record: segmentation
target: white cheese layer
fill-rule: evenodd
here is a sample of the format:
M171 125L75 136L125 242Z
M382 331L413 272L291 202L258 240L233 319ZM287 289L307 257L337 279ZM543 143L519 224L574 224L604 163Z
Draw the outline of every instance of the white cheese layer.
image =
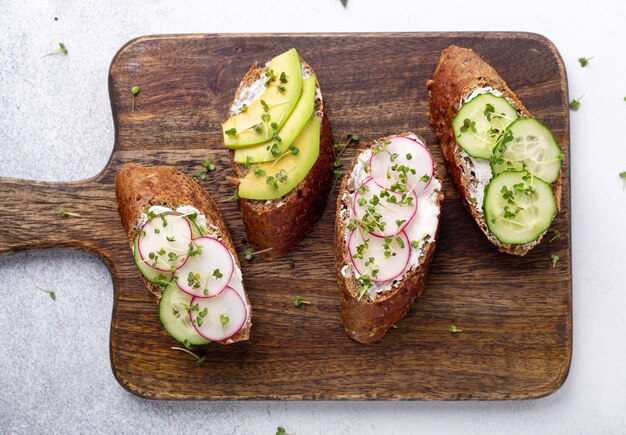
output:
M404 230L410 242L419 241L417 248L411 246L409 260L404 272L391 281L379 282L371 282L372 286L368 290L368 294L372 299L379 293L390 290L397 286L407 272L417 268L425 252L425 242L434 240L440 217L440 207L437 203L437 198L442 186L439 180L434 176L427 188L421 192L417 193L418 202L417 213ZM353 168L348 182L348 186L359 186L371 175L365 170L372 156L372 151L368 149L360 153L356 164ZM359 274L350 261L340 271L345 278L360 278ZM344 207L340 212L340 219L346 223L353 218L354 212L352 207ZM354 194L346 191L341 199L343 203L352 204L354 200ZM344 243L347 245L351 230L345 228L343 236ZM409 136L419 140L414 134Z

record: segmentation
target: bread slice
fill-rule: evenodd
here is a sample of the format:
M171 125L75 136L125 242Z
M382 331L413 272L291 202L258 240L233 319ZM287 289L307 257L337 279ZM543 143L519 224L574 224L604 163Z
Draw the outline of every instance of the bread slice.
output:
M332 185L333 175L333 146L329 119L324 109L324 102L318 81L316 81L315 115L322 119L320 134L320 151L318 159L305 178L299 185L283 197L273 200L254 200L239 198L248 243L257 251L263 251L262 258L271 259L283 255L299 243L321 217ZM245 75L236 92L234 101L238 100L243 92L264 76L268 66L259 66L256 62ZM244 165L236 163L233 159L233 169L237 180L243 177L249 172ZM303 75L315 75L313 70L307 62L301 59ZM229 115L235 115L239 106L232 102ZM231 158L235 152L231 150Z
M116 192L119 212L122 224L127 233L132 251L134 237L140 229L142 216L153 206L163 206L174 210L181 206L192 206L207 218L207 224L234 257L237 268L241 268L232 239L222 217L221 213L213 199L196 181L172 167L167 166L153 167L145 167L132 163L128 163L121 168L116 177ZM248 318L243 328L234 336L227 340L224 344L246 340L250 337L251 319L250 301L244 291L245 303L248 309ZM141 276L151 293L159 300L163 289L162 287L146 280Z
M429 198L437 209L437 218L436 229L432 236L426 236L419 249L411 250L411 255L418 255L418 260L413 266L409 265L400 279L392 282L388 289L378 293L372 298L370 294L360 295L360 287L347 245L347 241L349 230L347 226L352 215L353 197L358 186L357 164L361 155L371 148L376 143L372 143L358 151L350 167L346 172L342 181L338 196L334 241L336 271L340 300L340 312L341 322L350 337L362 343L372 343L382 338L390 327L406 315L415 300L424 290L428 269L436 248L441 214L441 205L444 199L443 182L435 163L431 187L424 193L430 193ZM417 137L408 131L395 136ZM382 143L392 135L377 141ZM414 219L420 219L418 214ZM422 203L421 197L418 204Z
M540 242L545 232L534 241L524 245L514 245L501 243L489 230L485 221L480 201L472 201L472 190L481 189L481 183L472 159L461 148L456 141L453 130L452 123L462 104L475 90L488 87L500 92L524 118L532 116L493 68L478 56L473 50L451 45L443 51L432 80L427 81L427 87L430 91L429 108L429 118L442 151L447 171L453 180L462 201L486 236L500 251L510 254L523 256ZM562 181L560 176L553 184L553 191L558 210L560 210Z

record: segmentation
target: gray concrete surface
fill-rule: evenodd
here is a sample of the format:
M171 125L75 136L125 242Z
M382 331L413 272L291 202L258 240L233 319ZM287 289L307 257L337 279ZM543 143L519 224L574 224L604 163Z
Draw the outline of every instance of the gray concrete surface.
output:
M347 10L336 0L311 2L277 1L104 1L0 0L0 176L54 181L79 180L99 173L112 150L113 134L106 83L109 63L118 48L132 37L154 33L329 31L523 30L542 33L555 41L567 65L572 96L585 95L581 109L572 115L572 161L574 269L574 357L569 379L560 391L544 399L526 402L475 403L363 402L157 402L138 399L119 386L110 370L108 339L112 299L111 278L101 261L82 253L56 251L0 258L0 433L166 433L273 434L279 424L296 434L340 434L465 433L469 434L558 433L623 433L626 423L624 404L626 397L626 342L623 321L626 246L626 195L616 174L626 169L626 145L621 133L626 117L626 55L621 47L626 37L623 21L626 5L618 2L546 2L531 0L501 14L493 1L458 2L451 0L435 2L349 0ZM61 41L66 44L70 55L41 57ZM57 291L56 302L33 286L34 281ZM581 69L575 59L581 56L596 56L587 68ZM0 212L20 214L17 208Z

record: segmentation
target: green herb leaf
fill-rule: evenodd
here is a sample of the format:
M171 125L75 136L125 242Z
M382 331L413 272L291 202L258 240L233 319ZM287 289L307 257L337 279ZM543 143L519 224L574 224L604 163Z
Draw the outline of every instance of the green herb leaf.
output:
M260 100L262 106L264 111L267 112L269 111L269 106L264 100Z
M592 57L587 58L583 57L580 57L578 60L579 64L580 62L581 67L586 67L589 61L590 60L594 58Z
M234 137L237 136L237 132L236 128L233 127L233 128L226 130L225 133L226 134L230 137Z
M235 201L239 199L239 196L237 191L235 191L235 193L231 196L221 201L222 202L226 202Z
M36 288L48 294L49 296L53 301L56 300L56 293L53 291L37 284L38 283L33 283Z
M456 325L452 324L450 324L449 328L449 332L453 334L463 332L463 330L457 328Z
M202 165L206 172L210 172L215 170L216 168L215 164L213 163L211 158L207 158L203 163L202 161Z
M624 180L623 187L623 191L626 187L626 171L622 171L624 172L620 172L619 177L623 179ZM625 98L626 100L626 97Z
M132 95L136 95L140 92L140 88L137 86L135 85L131 87L131 93Z
M554 268L555 268L558 261L559 261L560 257L558 255L552 254L550 257L553 269Z
M580 107L581 103L580 100L584 97L582 96L577 99L573 99L569 104L570 109L574 111L577 111Z
M303 304L310 304L310 302L303 299L302 298L300 295L296 295L298 296L295 296L293 304L295 307L299 307Z
M220 314L220 321L223 327L229 323L229 317L223 314Z
M71 217L75 217L80 218L81 216L80 214L76 213L68 212L65 208L61 207L60 210L60 217L65 218Z
M251 261L253 258L253 252L251 248L247 248L245 251L245 256L246 260Z
M59 50L62 54L67 55L68 53L68 51L64 43L63 42L59 42Z
M171 347L172 350L178 350L186 353L194 357L196 361L196 364L201 364L206 360L206 356L197 354L192 351L188 348L175 347ZM184 343L186 347L186 345L184 342L183 345Z
M276 433L276 435L286 435L285 429L282 427L278 427ZM344 1L348 2L346 1L348 0L342 0L342 4Z
M557 228L555 231L554 229L554 235L549 241L549 243L551 243L559 238L561 233L560 232Z

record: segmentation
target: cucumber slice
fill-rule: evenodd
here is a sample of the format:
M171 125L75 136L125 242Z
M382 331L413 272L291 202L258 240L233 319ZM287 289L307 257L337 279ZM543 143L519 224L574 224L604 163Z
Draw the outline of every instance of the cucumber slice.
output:
M175 285L167 286L162 295L159 306L159 315L162 326L172 337L181 343L187 345L204 345L211 342L200 335L193 326L189 314L190 303L193 297L183 292Z
M493 150L493 156L491 163L493 173L497 174L507 171L519 171L526 170L546 182L551 183L558 178L561 167L563 155L562 150L549 129L534 118L522 118L515 121L508 126L505 132L499 139L496 146Z
M137 267L141 273L147 280L151 282L159 285L166 286L171 282L173 278L173 274L169 272L161 271L153 268L144 261L141 257L139 252L138 243L139 233L134 237L133 255L135 263Z
M503 97L499 97L489 93L479 95L462 105L452 124L457 143L471 156L477 158L490 159L498 137L508 125L519 117L515 108Z
M490 231L500 242L510 244L526 244L535 240L549 228L556 213L556 204L551 185L525 171L517 172L504 172L494 177L486 187L483 208L486 222Z

